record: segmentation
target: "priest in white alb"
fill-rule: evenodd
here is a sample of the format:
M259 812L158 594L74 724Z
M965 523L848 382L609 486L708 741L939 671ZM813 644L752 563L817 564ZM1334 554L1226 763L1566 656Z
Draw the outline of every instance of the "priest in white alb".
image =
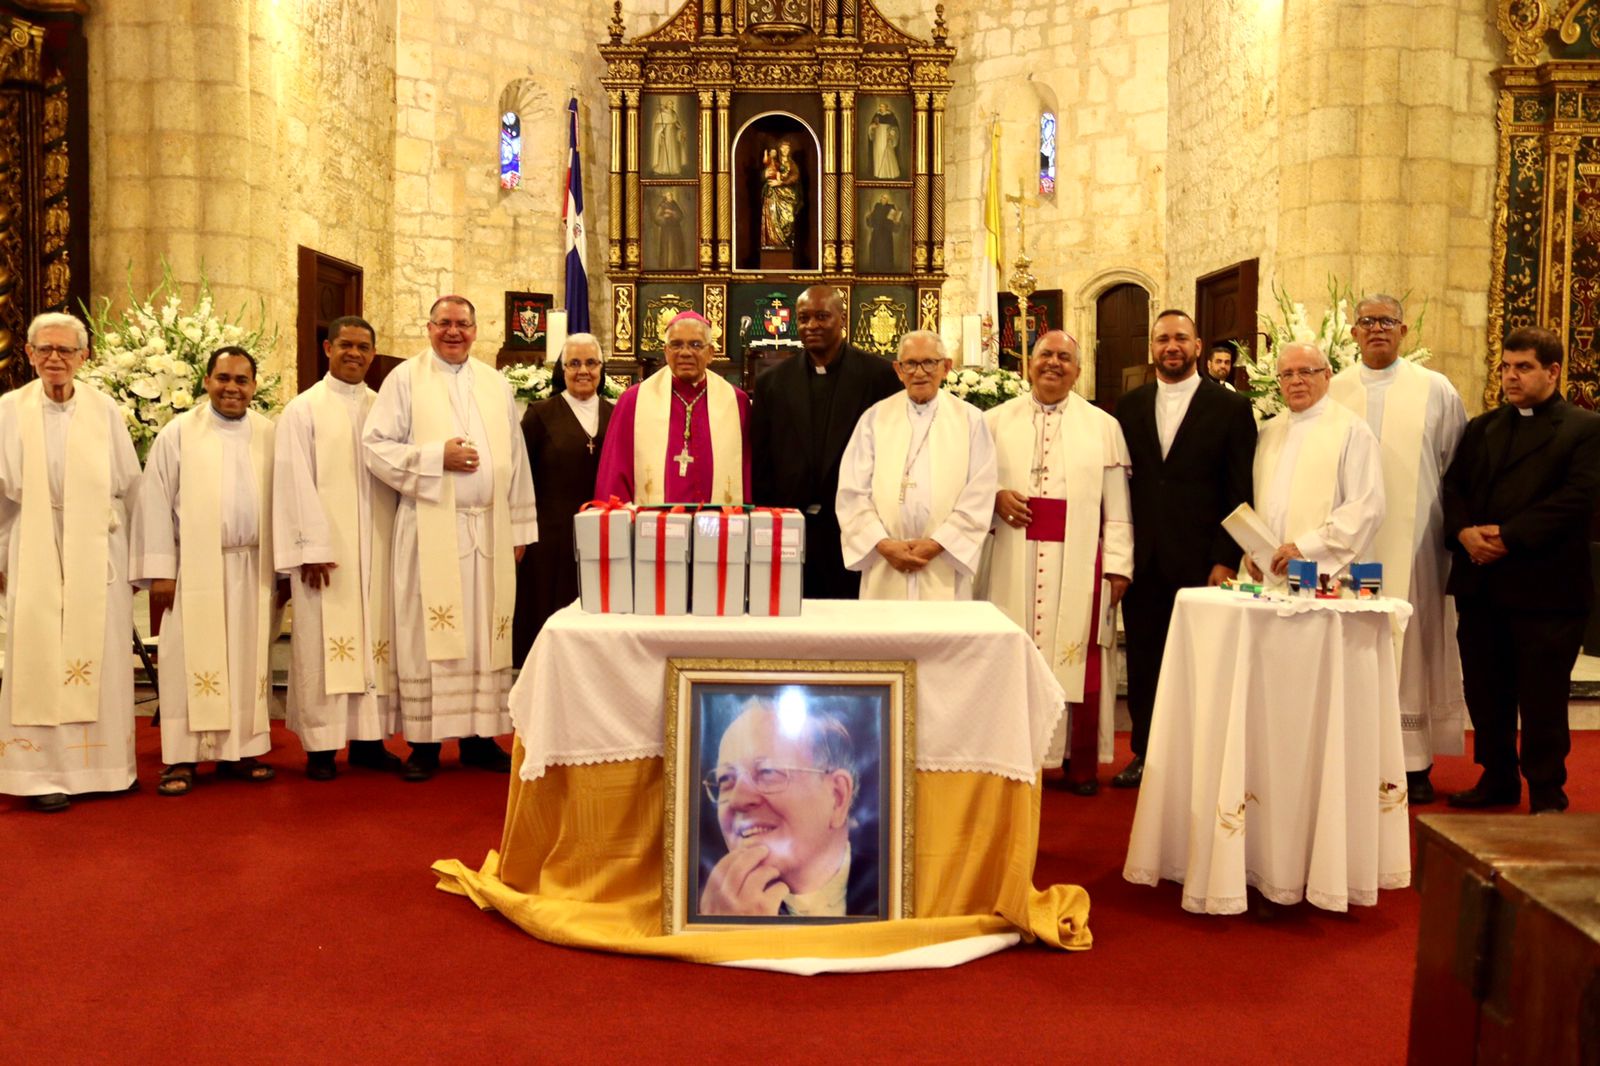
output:
M1255 509L1280 542L1269 565L1274 576L1283 577L1292 558L1316 561L1319 573L1332 575L1351 562L1365 561L1386 510L1379 444L1366 422L1328 396L1331 372L1326 356L1312 343L1289 343L1280 349L1277 374L1281 393L1288 410L1267 421L1260 431L1254 462ZM1254 559L1246 559L1246 565L1257 580L1264 578Z
M738 505L750 500L749 396L708 369L717 351L708 321L699 314L685 310L669 323L664 342L665 366L643 382L626 390L617 400L602 449L595 490L596 499L616 498L642 506L672 504Z
M286 724L298 735L307 754L306 774L311 780L327 781L337 776L336 753L349 742L349 765L399 773L402 761L384 748L384 740L399 729L399 698L393 651L391 540L396 504L396 492L366 469L360 440L365 421L376 395L363 381L375 354L375 330L362 318L348 315L331 321L323 348L329 365L326 377L295 397L279 416L276 431L273 523L276 569L289 578L294 609Z
M1072 391L1081 371L1077 339L1059 330L1040 336L1028 364L1032 392L986 412L984 418L994 438L999 488L994 498L993 549L982 593L1032 637L1067 694L1068 711L1045 759L1050 764L1066 758L1066 787L1081 796L1098 792L1097 764L1102 756L1110 761L1116 676L1110 648L1115 610L1133 575L1133 531L1128 486L1130 459L1118 421Z
M862 415L842 457L836 503L845 568L861 572L861 599L940 600L971 599L981 553L988 536L997 488L995 446L979 410L940 388L951 366L941 336L929 331L911 331L901 338L894 366L906 389L876 403Z
M459 738L461 764L499 772L509 772L511 758L492 738L510 732L508 696L513 674L512 645L516 563L538 536L534 490L511 387L490 365L469 357L477 332L474 306L462 296L441 296L429 310L429 348L387 375L364 428L365 461L372 473L400 493L393 534L395 643L403 733L412 746L403 771L406 781L427 781L438 769L442 740Z
M1429 803L1436 797L1429 776L1434 755L1463 753L1465 705L1453 602L1444 593L1452 558L1445 547L1441 482L1467 423L1463 403L1447 377L1400 357L1400 345L1408 331L1399 299L1381 293L1360 300L1352 334L1361 350L1361 361L1334 377L1330 395L1363 418L1380 441L1387 508L1369 556L1383 565L1383 594L1407 600L1414 609L1408 624L1396 627L1402 732L1411 804Z
M158 790L163 795L185 795L194 785L197 762L216 760L218 776L258 782L274 777L274 769L256 759L270 749L270 647L280 622L272 541L273 422L249 408L256 389L255 358L243 348L228 346L212 352L203 383L210 401L170 421L156 437L140 483L132 528L130 563L133 581L149 588L152 621L161 618L159 690L163 771Z
M29 797L32 808L42 812L66 811L74 795L125 790L136 782L132 674L130 659L132 592L128 580L127 508L139 475L138 460L120 408L104 394L72 379L88 353L85 324L71 315L47 312L28 325L26 354L38 378L0 398L0 590L6 597L5 679L0 688L0 793Z

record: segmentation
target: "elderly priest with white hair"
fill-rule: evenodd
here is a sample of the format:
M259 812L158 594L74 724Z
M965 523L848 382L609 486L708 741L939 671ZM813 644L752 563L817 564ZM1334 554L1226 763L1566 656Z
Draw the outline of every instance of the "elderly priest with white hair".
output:
M510 731L508 696L514 673L512 646L516 564L537 537L535 494L510 385L491 365L469 357L477 332L474 306L463 296L446 295L433 302L427 325L430 347L389 373L367 418L363 438L368 469L400 494L393 535L395 646L403 732L411 747L402 776L409 781L427 781L438 770L442 740L458 738L461 764L496 772L509 772L511 758L492 738Z
M939 387L951 367L940 335L929 331L913 331L902 336L894 366L905 388L870 407L859 420L842 458L836 502L845 567L861 573L861 599L912 600L971 599L980 556L988 535L997 488L995 446L979 410Z
M1285 575L1291 558L1316 561L1320 573L1333 573L1352 562L1363 561L1385 516L1385 500L1379 442L1362 418L1329 397L1331 370L1324 352L1308 342L1283 345L1278 360L1279 388L1288 410L1267 422L1260 432L1254 462L1255 510L1280 541L1269 566L1275 576ZM1253 559L1245 562L1256 579L1264 577Z
M135 783L133 676L128 660L133 596L128 581L128 507L139 476L138 460L119 406L103 394L73 378L86 357L88 340L84 323L70 315L47 312L28 325L26 354L39 378L0 398L0 590L6 595L5 681L0 688L0 725L6 739L0 764L0 793L29 797L33 810L55 813L69 808L71 795L125 790Z
M1031 393L986 412L984 419L993 435L998 458L998 490L994 499L994 543L984 594L1032 637L1066 692L1070 711L1070 757L1067 762L1067 788L1081 796L1098 791L1097 771L1101 715L1114 709L1115 676L1100 624L1125 593L1133 573L1133 530L1128 485L1129 456L1119 422L1072 391L1081 370L1077 340L1064 332L1052 330L1039 337L1029 362ZM1057 763L1068 750L1066 728L1055 737L1046 761Z

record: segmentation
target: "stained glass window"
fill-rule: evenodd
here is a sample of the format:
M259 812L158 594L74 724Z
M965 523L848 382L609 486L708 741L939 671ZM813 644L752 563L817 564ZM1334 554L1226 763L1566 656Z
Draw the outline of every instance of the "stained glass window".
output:
M1041 196L1053 197L1055 189L1057 169L1057 130L1056 117L1052 112L1043 111L1040 118L1039 151L1039 180L1038 191Z
M509 111L502 114L500 133L500 182L502 189L511 190L518 188L521 182L522 139L520 125L520 116L515 112Z

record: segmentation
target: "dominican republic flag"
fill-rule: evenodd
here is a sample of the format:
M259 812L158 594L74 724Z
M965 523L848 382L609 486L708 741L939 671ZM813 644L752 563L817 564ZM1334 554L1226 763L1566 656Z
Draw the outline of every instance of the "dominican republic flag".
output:
M569 157L566 196L563 212L566 234L565 283L565 308L568 316L567 327L568 334L590 331L589 297L586 264L586 235L583 219L583 201L580 160L578 146L578 103L575 97L569 101Z

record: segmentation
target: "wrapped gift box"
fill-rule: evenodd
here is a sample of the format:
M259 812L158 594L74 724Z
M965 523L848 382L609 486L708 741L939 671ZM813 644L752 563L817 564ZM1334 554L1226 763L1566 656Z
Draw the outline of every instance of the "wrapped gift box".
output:
M583 611L591 613L633 613L632 565L634 508L625 504L589 504L574 517L574 540L579 572L580 601Z
M692 614L707 616L741 615L745 613L745 593L748 568L750 518L740 508L703 508L693 515L693 557Z
M797 615L801 612L802 579L805 545L805 518L800 510L758 508L750 516L749 615L756 616Z
M636 514L634 526L634 613L646 615L686 615L689 609L689 564L693 518L683 506L669 508L645 509Z

